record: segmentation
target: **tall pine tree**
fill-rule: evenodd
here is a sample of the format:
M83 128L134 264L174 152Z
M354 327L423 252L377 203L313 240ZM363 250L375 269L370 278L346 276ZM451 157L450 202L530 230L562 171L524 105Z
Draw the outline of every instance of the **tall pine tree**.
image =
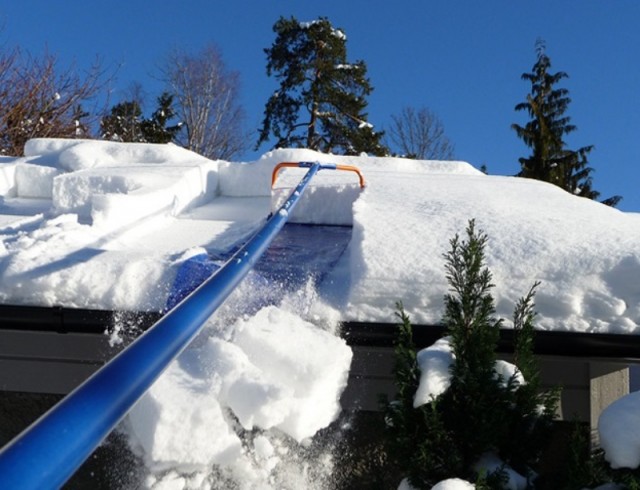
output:
M363 152L379 155L389 153L380 141L383 132L376 132L367 120L366 98L373 90L366 76L367 68L363 61L348 63L346 55L346 37L342 30L334 28L327 18L323 18L310 22L300 22L293 17L289 19L282 17L273 25L276 39L272 46L265 50L268 59L267 74L276 78L280 84L279 88L268 100L259 139L258 146L273 136L277 147L304 147L325 152L356 154Z
M565 137L576 130L576 126L570 123L570 118L565 114L571 101L566 88L558 88L556 84L569 76L564 72L550 73L551 62L545 51L545 43L539 39L536 45L537 59L531 73L523 73L522 79L531 82L531 91L525 102L516 105L515 111L526 111L531 119L524 127L514 123L512 127L516 133L533 152L529 157L519 159L521 166L519 176L541 180L552 183L575 195L592 199L598 199L600 193L592 189L591 169L588 165L588 156L594 146L581 147L577 150L569 150L566 146ZM620 200L621 196L614 196L602 202L614 207Z

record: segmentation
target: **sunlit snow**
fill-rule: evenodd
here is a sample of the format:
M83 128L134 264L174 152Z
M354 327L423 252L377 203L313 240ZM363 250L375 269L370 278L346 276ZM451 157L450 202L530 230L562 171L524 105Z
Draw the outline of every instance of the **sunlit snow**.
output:
M113 310L162 311L170 298L179 269L195 257L218 259L250 237L285 198L306 170L285 168L272 191L270 175L277 162L315 161L355 165L363 171L368 186L361 190L353 173L322 170L289 217L289 222L353 226L348 249L318 284L302 280L302 289L284 292L273 301L273 286L251 274L212 319L194 345L181 356L132 411L126 423L130 440L151 471L147 485L198 488L193 482L205 482L212 464L222 465L235 477L254 482L267 481L285 464L289 441L304 441L336 418L352 355L344 341L332 333L338 320L394 322L395 302L401 299L414 324L436 324L441 320L446 283L443 257L454 234L463 234L469 218L488 234L487 261L492 271L498 316L509 319L518 298L527 292L535 280L541 282L536 298L538 329L638 334L640 315L640 215L622 212L569 194L549 184L512 177L484 175L467 163L324 155L307 150L280 150L269 152L255 162L212 161L173 145L127 144L102 141L41 139L28 142L24 157L0 159L0 302L5 304L76 307ZM442 377L423 393L423 401L447 386ZM238 430L259 430L248 447L238 436ZM430 361L442 376L447 362Z

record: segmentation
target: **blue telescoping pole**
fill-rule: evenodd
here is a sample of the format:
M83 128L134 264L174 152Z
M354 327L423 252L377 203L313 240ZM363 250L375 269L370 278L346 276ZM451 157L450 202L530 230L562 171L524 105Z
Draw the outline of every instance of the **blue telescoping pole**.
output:
M0 451L0 489L36 490L60 488L73 474L167 367L194 338L211 315L217 309L251 269L287 221L288 217L311 180L320 169L333 167L314 163L309 169L287 200L246 245L241 248L222 268L131 344Z

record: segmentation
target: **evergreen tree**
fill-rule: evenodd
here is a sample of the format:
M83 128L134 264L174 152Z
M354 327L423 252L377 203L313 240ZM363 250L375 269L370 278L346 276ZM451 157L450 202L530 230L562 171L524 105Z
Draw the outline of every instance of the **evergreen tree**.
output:
M275 147L304 147L325 152L356 154L363 152L379 155L388 154L387 150L381 143L382 132L376 132L367 120L366 108L367 104L366 98L373 90L366 76L367 68L363 61L348 63L346 52L346 36L342 30L334 28L327 18L320 18L312 22L300 22L294 18L286 19L282 16L274 25L276 40L267 50L267 75L276 77L280 84L279 88L268 100L259 139L258 146L273 136L276 140Z
M181 128L180 124L168 126L169 121L177 116L173 106L174 96L165 91L157 100L159 106L152 115L150 119L146 119L141 122L140 127L144 140L149 143L168 143L172 141Z
M494 318L494 303L489 291L492 287L490 273L484 265L484 253L487 237L476 231L472 220L467 229L467 241L460 241L457 235L451 242L451 250L445 256L450 293L446 295L444 320L455 358L451 368L451 383L447 391L414 409L413 398L419 383L420 373L412 341L412 329L408 318L399 304L401 323L397 345L395 375L398 392L396 401L386 405L389 430L390 455L407 476L414 487L428 489L441 480L457 477L476 482L478 488L504 488L506 473L501 469L489 474L480 474L474 467L484 453L492 452L518 472L533 479L537 462L547 442L558 399L558 392L540 393L539 373L533 357L533 289L517 305L513 321L516 329L515 358L519 372L527 376L524 384L519 382L516 375L506 380L495 374L496 352L501 321Z
M103 117L101 121L101 138L121 142L166 143L171 142L175 136L181 129L181 125L168 126L168 122L176 116L173 106L173 95L166 92L157 99L158 107L149 119L142 117L142 110L139 102L135 100L121 102L112 107L109 115Z
M519 176L541 180L552 183L573 194L592 199L597 199L599 195L592 187L591 169L588 165L588 157L594 146L583 147L576 150L566 149L565 137L576 130L576 126L570 123L570 118L565 114L571 101L566 88L558 88L557 84L569 76L564 72L550 73L551 62L545 51L545 44L540 39L536 45L537 59L531 73L523 73L522 79L531 82L531 92L525 101L515 106L515 111L526 111L531 119L524 127L514 123L512 127L516 133L533 152L529 157L519 159L521 166ZM621 196L615 196L602 202L615 207Z
M101 138L108 140L122 142L146 142L141 128L142 120L141 118L142 112L140 105L137 101L126 101L117 104L111 108L110 114L103 117L100 124L101 128Z

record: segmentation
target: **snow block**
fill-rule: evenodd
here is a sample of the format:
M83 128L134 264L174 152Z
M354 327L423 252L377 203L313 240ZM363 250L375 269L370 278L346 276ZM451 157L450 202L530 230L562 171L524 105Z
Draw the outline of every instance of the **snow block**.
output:
M234 343L242 349L254 365L269 379L273 379L278 384L283 384L292 392L286 416L277 427L299 441L312 436L319 430L327 426L336 418L340 411L339 397L346 384L353 353L344 340L318 328L295 315L272 306L261 310L249 320L239 322Z
M165 165L156 167L141 165L122 168L97 168L78 171L58 176L53 183L53 205L58 213L76 213L83 217L92 217L94 225L111 227L126 224L160 212L176 215L190 207L214 198L217 188L217 166L213 161L199 165L189 166L169 166Z
M123 143L97 140L41 139L32 139L25 144L25 156L34 158L34 163L57 166L61 169L67 171L76 171L84 169L99 167L119 167L144 164L149 165L170 163L174 165L179 164L191 165L210 161L202 156L173 144Z
M290 216L288 221L292 223L320 225L328 225L349 226L353 225L353 204L362 192L358 184L344 184L340 185L324 186L320 185L316 186L310 185L300 199ZM287 188L278 188L273 190L272 197L272 211L277 210L286 200L293 189Z
M14 196L16 192L15 176L16 168L17 164L12 164L2 163L0 166L0 196Z
M147 467L155 471L177 467L185 472L208 469L214 464L229 464L241 455L242 449L240 440L227 423L223 410L216 398L220 386L214 380L182 369L179 362L170 365L166 372L156 382L143 398L135 405L128 415L130 430L143 454ZM184 363L192 363L194 369L198 367L194 359L184 359Z
M15 172L16 192L17 197L27 198L52 199L52 191L54 178L62 172L53 167L23 163L16 164Z

